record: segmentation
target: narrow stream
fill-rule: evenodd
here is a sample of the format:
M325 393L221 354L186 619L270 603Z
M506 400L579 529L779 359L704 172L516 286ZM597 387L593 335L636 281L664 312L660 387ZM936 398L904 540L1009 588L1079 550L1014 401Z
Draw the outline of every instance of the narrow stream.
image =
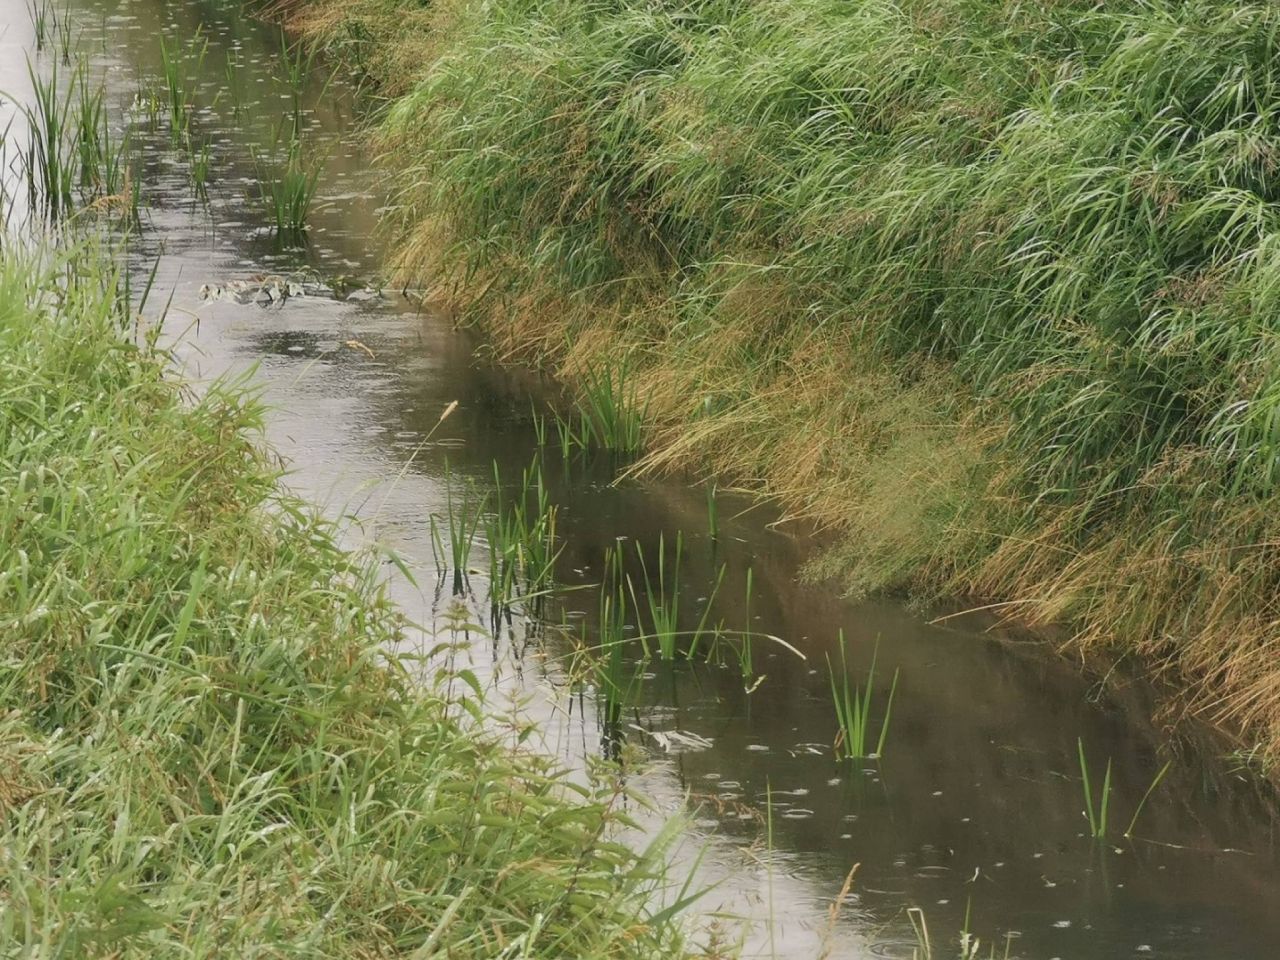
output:
M377 285L382 256L375 228L382 203L359 139L360 115L352 89L314 68L300 98L305 156L323 164L306 246L281 245L255 192L259 161L293 111L294 94L282 78L280 32L243 16L226 0L71 0L67 12L80 48L105 78L109 108L131 132L144 208L129 263L139 285L155 270L150 314L172 295L165 332L192 380L248 375L270 404L267 435L289 464L288 484L350 523L352 544L374 543L402 557L418 586L387 564L393 594L415 620L439 629L457 621L459 602L472 622L488 623L483 537L478 537L463 598L437 573L438 535L451 514L493 492L495 472L511 485L538 454L563 545L555 578L566 590L545 605L546 624L515 619L490 637L473 630L467 657L498 706L510 702L538 722L542 744L572 768L625 742L629 777L659 808L645 823L687 810L692 822L678 864L717 884L696 909L747 917L747 956L924 958L922 924L927 924L934 957L962 956L962 930L980 940L977 956L1103 960L1132 957L1270 959L1280 943L1280 856L1273 798L1205 732L1154 726L1152 690L1122 677L1100 684L1041 644L1000 636L972 618L933 620L890 601L854 603L798 579L813 543L743 496L716 496L717 536L711 536L707 490L675 481L621 480L610 458L539 449L534 419L551 411L556 392L529 371L499 369L477 358L474 340L440 315ZM757 634L749 679L733 657L720 664L652 662L612 736L603 736L597 690L569 675L573 637L593 635L606 551L643 552L653 573L661 542L670 573L679 536L681 615L696 624L711 596L711 621ZM827 658L838 658L842 632L852 679L866 680L874 653L875 731L896 673L891 724L880 760L838 760ZM192 189L190 153L148 118L147 93L162 88L161 36L197 81L192 127L209 147L207 200ZM32 18L23 0L1 0L0 89L21 97L29 88L25 56L45 75L59 64L56 44L38 52ZM1109 759L1113 790L1107 839L1090 837L1081 782L1079 743L1085 747L1097 795ZM1131 840L1121 835L1164 762L1172 763L1142 809ZM834 920L829 911L854 865L853 880ZM302 292L263 303L272 285ZM724 920L730 942L742 925Z

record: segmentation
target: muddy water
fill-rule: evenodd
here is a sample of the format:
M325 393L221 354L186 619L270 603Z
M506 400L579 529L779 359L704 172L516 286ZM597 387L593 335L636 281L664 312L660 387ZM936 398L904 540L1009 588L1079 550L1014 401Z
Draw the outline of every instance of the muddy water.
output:
M719 536L709 537L706 491L677 482L621 481L607 458L542 454L564 546L556 574L566 587L598 583L605 549L638 543L651 561L682 532L682 595L695 622L723 567L712 620L781 637L804 657L761 639L749 684L736 663L648 665L644 686L622 722L629 776L665 813L688 812L692 822L679 862L704 854L698 876L717 883L699 907L743 916L749 956L922 957L919 916L927 923L935 956L957 956L965 928L981 940L980 955L1032 958L1273 958L1280 952L1280 861L1272 799L1221 756L1226 749L1192 727L1175 733L1153 726L1151 691L1118 675L1099 683L1038 644L1006 638L960 618L939 621L891 602L853 603L797 579L811 543L741 497L718 497ZM483 577L475 572L461 601L438 573L431 521L493 486L494 468L514 479L538 452L531 412L547 410L551 391L535 375L489 366L447 319L379 286L378 194L358 137L359 109L348 85L314 74L302 94L306 155L322 165L319 200L305 246L291 249L272 234L256 192L253 150L266 150L294 100L280 77L278 32L242 17L227 3L71 0L79 45L106 79L112 109L134 136L145 211L130 263L139 279L156 269L152 308L173 295L165 329L189 377L249 376L271 407L266 431L289 465L288 483L335 514L350 516L349 537L399 554L417 585L387 566L393 593L415 619L438 628L450 623L460 601L480 623L488 617ZM594 691L567 677L568 636L592 633L596 593L567 591L548 606L548 617L570 629L543 629L518 619L492 637L473 633L468 658L499 704L511 700L540 724L542 743L572 767L617 744L602 737ZM161 35L172 45L207 39L192 125L211 144L208 200L193 195L185 153L135 105L138 92L159 88ZM842 630L853 676L864 678L878 642L877 703L885 703L894 671L899 676L884 757L877 761L836 760L827 664ZM0 42L0 88L25 89L24 51L48 71L57 48L37 54L29 15L20 0L1 0L7 30ZM1102 843L1087 836L1077 742L1087 745L1097 792L1107 758L1112 764L1111 838ZM201 287L251 291L263 274L294 278L306 294L262 304L201 299ZM1142 811L1134 841L1120 835L1164 761L1173 765ZM828 910L855 864L854 879L833 920ZM458 412L437 427L440 412L454 400ZM483 544L476 545L473 567L484 570Z

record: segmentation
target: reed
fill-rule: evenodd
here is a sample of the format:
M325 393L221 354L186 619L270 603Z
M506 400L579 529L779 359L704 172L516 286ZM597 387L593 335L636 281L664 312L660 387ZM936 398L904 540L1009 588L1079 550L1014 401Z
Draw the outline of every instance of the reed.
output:
M878 646L877 642L870 664L865 685L851 684L846 656L844 634L841 630L838 640L840 654L838 670L827 656L827 662L832 699L836 710L838 730L835 745L837 756L848 758L882 758L890 724L892 707L898 681L899 671L895 670L883 713L879 718L879 735L875 742L874 748L870 748L872 726L875 719L872 712Z
M281 149L278 138L268 154L253 151L260 198L269 216L276 236L287 241L299 243L305 241L310 213L315 200L322 164L319 159L303 160L303 142L292 137Z
M660 533L657 550L656 578L652 577L641 545L636 543L636 553L641 567L643 579L643 606L647 608L650 629L640 637L647 657L650 652L649 641L656 642L659 659L670 661L675 659L681 634L679 629L680 573L682 550L682 536L677 532L673 567L669 577L666 558L665 535ZM642 605L636 594L634 581L628 581L634 605L638 611Z
M553 415L559 450L564 461L568 461L575 452L588 449L591 444L592 433L587 422L583 417L572 414L562 415L558 412Z
M228 49L225 56L223 90L230 100L233 118L239 122L244 108L243 75L241 69L240 54L239 49Z
M457 491L449 466L446 460L444 483L446 495L446 514L444 519L447 537L447 562L444 567L452 573L454 595L463 595L468 591L470 563L477 533L483 520L486 496L477 497L473 488L464 484L461 492ZM438 545L439 541L433 525L433 543ZM441 565L441 553L436 556L437 567Z
M1085 813L1091 837L1097 839L1106 838L1112 789L1111 779L1112 761L1108 758L1099 796L1095 799L1091 785L1090 774L1082 739L1078 739L1078 754L1085 805Z
M739 663L742 676L745 680L754 674L753 649L754 624L752 618L752 602L754 594L754 568L749 566L746 573L744 596L744 622L739 649Z
M708 535L714 541L718 541L720 530L719 526L718 503L717 499L718 487L714 482L706 487L706 504Z
M489 555L489 586L491 603L496 607L505 607L518 597L526 607L526 613L537 616L545 599L554 589L555 561L563 548L557 534L557 506L551 503L542 473L540 458L536 457L522 472L520 486L512 496L504 496L505 484L496 460L493 464L495 509L484 516L484 529Z
M159 40L162 73L172 135L176 139L188 131L196 106L197 84L208 49L208 39L198 32L184 45L175 42L171 45L162 35Z
M603 574L598 596L598 642L589 652L591 677L594 682L603 753L607 757L618 760L624 736L622 722L626 711L634 707L643 685L643 662L633 663L626 658L628 609L626 579L620 550L607 548L603 560Z
M188 177L194 193L199 199L207 201L211 162L210 145L209 141L203 137L194 139L188 135L185 142L187 155Z
M74 78L72 85L77 92L74 117L76 128L72 136L79 153L79 183L81 188L95 188L101 184L100 171L105 161L109 146L109 136L104 107L104 90L100 87L95 88L90 85L87 75L87 67L82 63Z
M577 405L583 436L589 436L591 443L606 450L625 455L637 454L643 448L644 420L647 408L639 403L635 387L632 381L630 360L624 360L617 363L598 363L586 369L581 378Z
M1103 839L1108 835L1111 804L1113 791L1112 778L1112 760L1108 758L1100 791L1095 798L1091 783L1090 770L1082 738L1078 738L1078 757L1085 808L1084 812L1089 828L1090 836L1095 839ZM1123 833L1126 839L1131 838L1139 818L1147 802L1171 767L1171 761L1162 765L1148 785Z
M298 41L291 48L287 35L281 30L280 38L279 77L289 91L291 109L292 139L297 140L302 136L302 94L313 69L316 49Z
M27 0L27 9L32 28L37 51L42 51L50 41L57 24L56 17L52 0Z
M28 73L33 96L29 104L20 108L27 121L28 143L22 165L32 206L42 211L49 220L57 220L71 213L75 204L75 186L77 181L78 145L72 102L76 85L70 83L65 90L60 90L58 67L52 64L47 76L42 76L28 61Z
M64 66L72 66L72 55L77 46L77 38L73 30L72 12L70 2L64 7L60 20L56 6L51 6L51 12L54 28L51 36L56 40L61 61Z

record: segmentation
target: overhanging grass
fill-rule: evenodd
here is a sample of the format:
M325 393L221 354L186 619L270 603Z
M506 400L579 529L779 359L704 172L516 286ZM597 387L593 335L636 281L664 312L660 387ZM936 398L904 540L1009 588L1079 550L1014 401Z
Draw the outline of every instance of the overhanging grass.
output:
M400 265L407 275L441 289L491 329L501 347L578 371L628 355L654 421L651 463L732 472L782 496L795 510L849 535L836 561L862 588L909 583L998 599L1022 621L1072 623L1079 641L1138 651L1180 681L1214 717L1250 729L1280 754L1280 667L1269 653L1280 634L1275 543L1280 542L1280 368L1276 363L1280 308L1280 10L1270 4L1208 0L1013 5L993 0L702 0L623 2L443 0L406 40L401 13L416 7L385 0L337 4L295 4L317 29L398 92L382 129L399 174ZM391 52L432 49L416 66Z
M119 287L96 252L29 256L7 246L0 262L0 708L0 953L36 957L668 957L679 953L678 934L651 895L663 869L658 849L639 857L617 841L620 802L614 785L574 786L536 756L513 753L477 729L461 684L418 683L390 653L403 625L376 585L377 567L338 549L331 527L278 487L278 471L256 440L262 410L240 385L222 384L193 399L166 375L166 357L122 332Z

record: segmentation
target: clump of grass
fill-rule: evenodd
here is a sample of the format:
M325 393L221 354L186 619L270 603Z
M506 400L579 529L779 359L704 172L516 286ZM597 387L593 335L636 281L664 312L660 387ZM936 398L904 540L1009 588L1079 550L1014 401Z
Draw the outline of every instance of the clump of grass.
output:
M644 420L647 407L640 404L631 377L631 366L628 360L613 364L601 363L589 367L582 375L577 406L583 437L580 443L584 446L588 435L592 444L609 451L626 455L636 454L643 448Z
M208 47L208 40L198 32L184 47L176 42L171 45L162 35L159 40L162 72L167 101L171 132L175 139L188 131L196 106L196 79L200 76Z
M1078 738L1078 755L1085 806L1084 813L1089 826L1090 836L1095 839L1103 839L1108 835L1110 810L1113 790L1112 781L1112 760L1108 758L1100 791L1096 799L1091 784L1090 771L1082 738ZM1132 837L1137 822L1149 798L1170 769L1171 762L1166 762L1155 775L1140 800L1123 834L1126 839Z
M128 137L115 135L106 108L103 86L92 81L87 64L80 63L68 82L63 83L57 64L51 64L46 74L27 63L32 95L29 102L18 104L18 110L28 126L25 148L16 165L26 183L30 210L51 223L68 218L79 209L97 212L117 210L124 225L134 227L139 224L140 195L137 182L130 174L130 147ZM3 211L8 224L14 209L10 206Z
M240 50L234 47L226 51L224 70L223 92L230 98L233 118L239 121L244 107L244 96Z
M852 759L882 757L890 726L891 714L899 673L895 670L883 713L879 718L879 735L872 748L873 696L878 650L878 641L872 657L865 685L851 684L846 656L844 634L841 630L838 640L840 654L838 669L833 665L828 655L827 662L832 698L836 710L838 730L835 745L837 755Z
M289 91L291 107L292 136L296 139L300 137L302 132L302 94L313 71L317 48L303 41L295 42L291 48L287 34L281 30L280 39L280 78Z
M43 211L49 220L57 220L71 212L75 204L75 188L77 180L77 134L72 107L75 84L60 89L57 65L52 65L47 76L43 76L28 62L28 70L32 91L32 101L22 109L28 125L28 145L22 164L32 206Z
M35 43L37 51L44 50L57 26L56 13L53 4L53 0L27 0L27 6L28 14L32 24Z
M656 580L652 578L640 543L635 546L643 577L643 606L648 609L650 630L642 635L646 655L650 653L649 641L656 642L659 658L670 662L676 658L679 640L680 571L682 552L682 538L678 532L676 540L673 569L668 577L665 542L665 534L660 534L657 551ZM641 609L641 601L637 598L634 581L627 580L637 609Z
M484 517L484 527L490 561L489 587L491 603L498 608L506 607L518 596L531 616L538 616L547 597L553 589L555 562L562 548L557 535L557 506L551 503L542 473L540 458L535 458L532 464L522 471L520 486L513 496L503 496L504 484L497 462L493 463L495 488L495 509Z
M336 529L278 486L279 468L261 446L262 407L233 382L216 383L194 398L169 373L168 357L121 327L119 275L95 250L65 256L12 245L0 252L0 527L7 532L0 567L5 652L0 661L0 760L4 773L0 842L6 878L0 937L17 949L73 956L281 955L490 957L512 954L641 959L681 955L674 914L654 900L663 848L636 854L609 839L622 824L620 786L613 780L566 781L553 762L500 745L470 718L484 710L465 685L427 676L397 655L405 623L384 597L377 564L339 549Z
M209 141L204 138L193 139L188 136L186 143L189 179L193 190L198 198L207 200L211 158Z
M672 563L668 565L664 533L659 534L656 569L652 577L641 545L636 543L636 553L641 569L643 584L642 600L637 594L635 581L628 577L628 586L635 608L647 610L649 629L639 636L646 656L651 655L655 643L658 657L665 661L675 660L678 655L688 659L695 657L707 632L707 624L720 580L706 601L699 621L690 629L682 629L680 576L683 551L683 533L677 530Z
M298 242L305 240L308 224L308 220L318 187L321 164L318 160L304 161L302 141L291 137L281 149L278 141L267 155L254 151L254 159L261 200L271 220L275 234L282 239Z
M597 691L603 750L605 756L617 759L623 738L622 721L626 709L633 705L642 683L640 665L628 664L626 656L627 639L626 630L628 608L621 552L610 547L605 554L603 568L604 574L599 593L598 642L591 658L591 672Z
M471 486L465 486L458 492L446 461L444 483L446 494L446 513L443 517L433 514L429 518L433 549L437 570L442 577L451 572L453 594L460 596L469 591L469 569L476 536L484 517L485 496L477 494ZM445 530L443 535L440 531L441 521Z
M1100 794L1095 800L1091 784L1089 770L1082 739L1078 739L1078 752L1085 806L1085 813L1089 825L1090 835L1094 838L1104 838L1107 833L1109 811L1112 789L1111 779L1112 767L1111 759L1108 758Z
M50 7L53 24L52 36L57 40L61 60L64 66L70 66L72 62L72 54L77 45L77 40L72 28L71 4L69 3L63 8L61 20L59 19L56 7Z

